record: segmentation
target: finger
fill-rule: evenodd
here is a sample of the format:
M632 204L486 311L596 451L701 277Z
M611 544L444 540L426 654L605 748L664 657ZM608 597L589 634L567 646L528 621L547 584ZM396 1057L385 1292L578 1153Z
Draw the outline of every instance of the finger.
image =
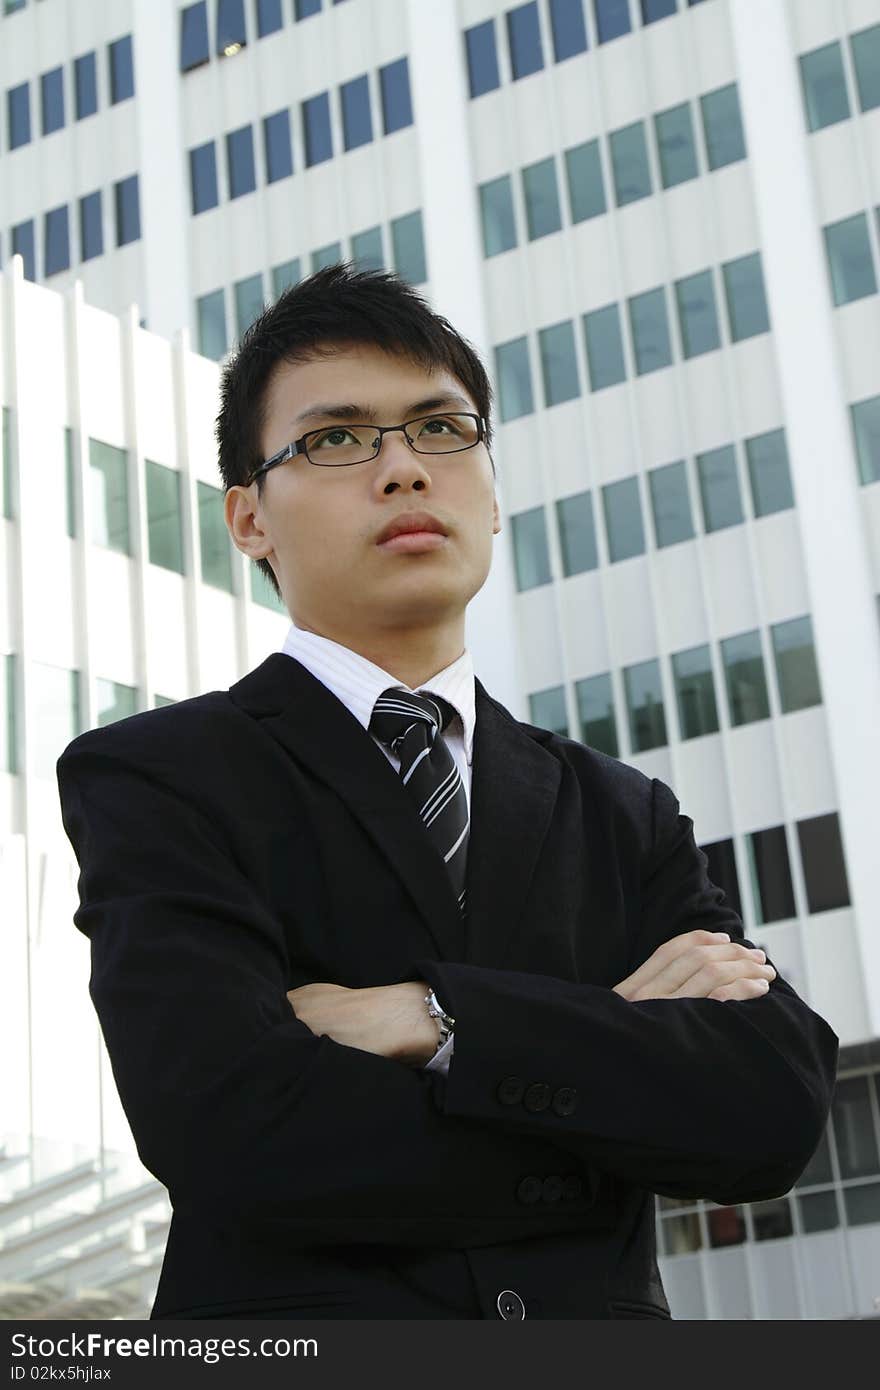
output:
M705 997L724 1001L735 1000L743 1000L762 996L768 993L770 985L769 980L765 980L750 978L743 978L729 985L721 986L711 992Z
M649 989L651 997L672 997L701 970L710 969L728 962L737 962L760 965L766 961L765 953L758 948L749 948L738 942L692 945L682 954L672 960L641 987ZM714 983L724 983L722 979Z
M683 953L699 945L725 944L731 941L727 933L715 933L702 929L697 929L690 932L681 934L662 943L640 967L620 983L630 992L640 988L653 980Z
M724 960L705 965L679 987L665 997L706 997L714 990L744 978L773 980L776 976L776 971L772 966L749 960Z

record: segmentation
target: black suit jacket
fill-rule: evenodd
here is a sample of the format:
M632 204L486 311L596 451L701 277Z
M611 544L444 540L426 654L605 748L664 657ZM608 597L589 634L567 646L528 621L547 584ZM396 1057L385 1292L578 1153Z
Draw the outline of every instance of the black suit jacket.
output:
M297 660L276 652L234 685L89 731L69 743L57 764L63 823L81 868L75 925L91 940L91 989L123 1106L144 1165L167 1186L174 1212L152 1318L257 1316L497 1318L499 1293L528 1317L670 1316L656 1262L653 1192L732 1203L782 1195L804 1169L822 1134L833 1088L839 1039L779 975L764 998L740 1002L694 999L626 1001L611 990L668 938L702 926L743 940L742 922L707 876L705 859L670 787L590 747L518 721L478 681L465 924L446 872L394 767L347 708ZM426 979L457 1022L448 1078L315 1036L294 1016L285 991L312 980L362 987Z

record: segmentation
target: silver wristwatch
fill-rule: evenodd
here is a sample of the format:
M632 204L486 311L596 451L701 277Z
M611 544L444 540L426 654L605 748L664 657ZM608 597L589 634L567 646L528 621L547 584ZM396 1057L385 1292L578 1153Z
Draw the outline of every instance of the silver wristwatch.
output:
M437 1019L440 1030L440 1035L437 1047L437 1052L444 1045L453 1031L455 1020L442 1007L439 1003L433 988L425 997L425 1003L427 1004L430 1017Z

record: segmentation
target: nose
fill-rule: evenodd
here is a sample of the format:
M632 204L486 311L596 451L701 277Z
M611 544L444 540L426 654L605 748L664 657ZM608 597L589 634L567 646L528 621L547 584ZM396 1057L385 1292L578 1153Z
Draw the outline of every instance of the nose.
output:
M403 486L418 483L423 487L431 480L426 465L429 456L420 454L409 445L402 426L382 434L377 463L377 485L387 492L391 484Z

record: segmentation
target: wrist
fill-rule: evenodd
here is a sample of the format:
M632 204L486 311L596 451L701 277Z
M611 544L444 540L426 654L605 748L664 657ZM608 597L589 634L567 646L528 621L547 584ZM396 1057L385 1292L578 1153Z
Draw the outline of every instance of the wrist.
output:
M438 1033L435 1053L444 1045L454 1030L455 1020L443 1007L438 1000L434 990L429 988L424 997L429 1017L436 1022Z

